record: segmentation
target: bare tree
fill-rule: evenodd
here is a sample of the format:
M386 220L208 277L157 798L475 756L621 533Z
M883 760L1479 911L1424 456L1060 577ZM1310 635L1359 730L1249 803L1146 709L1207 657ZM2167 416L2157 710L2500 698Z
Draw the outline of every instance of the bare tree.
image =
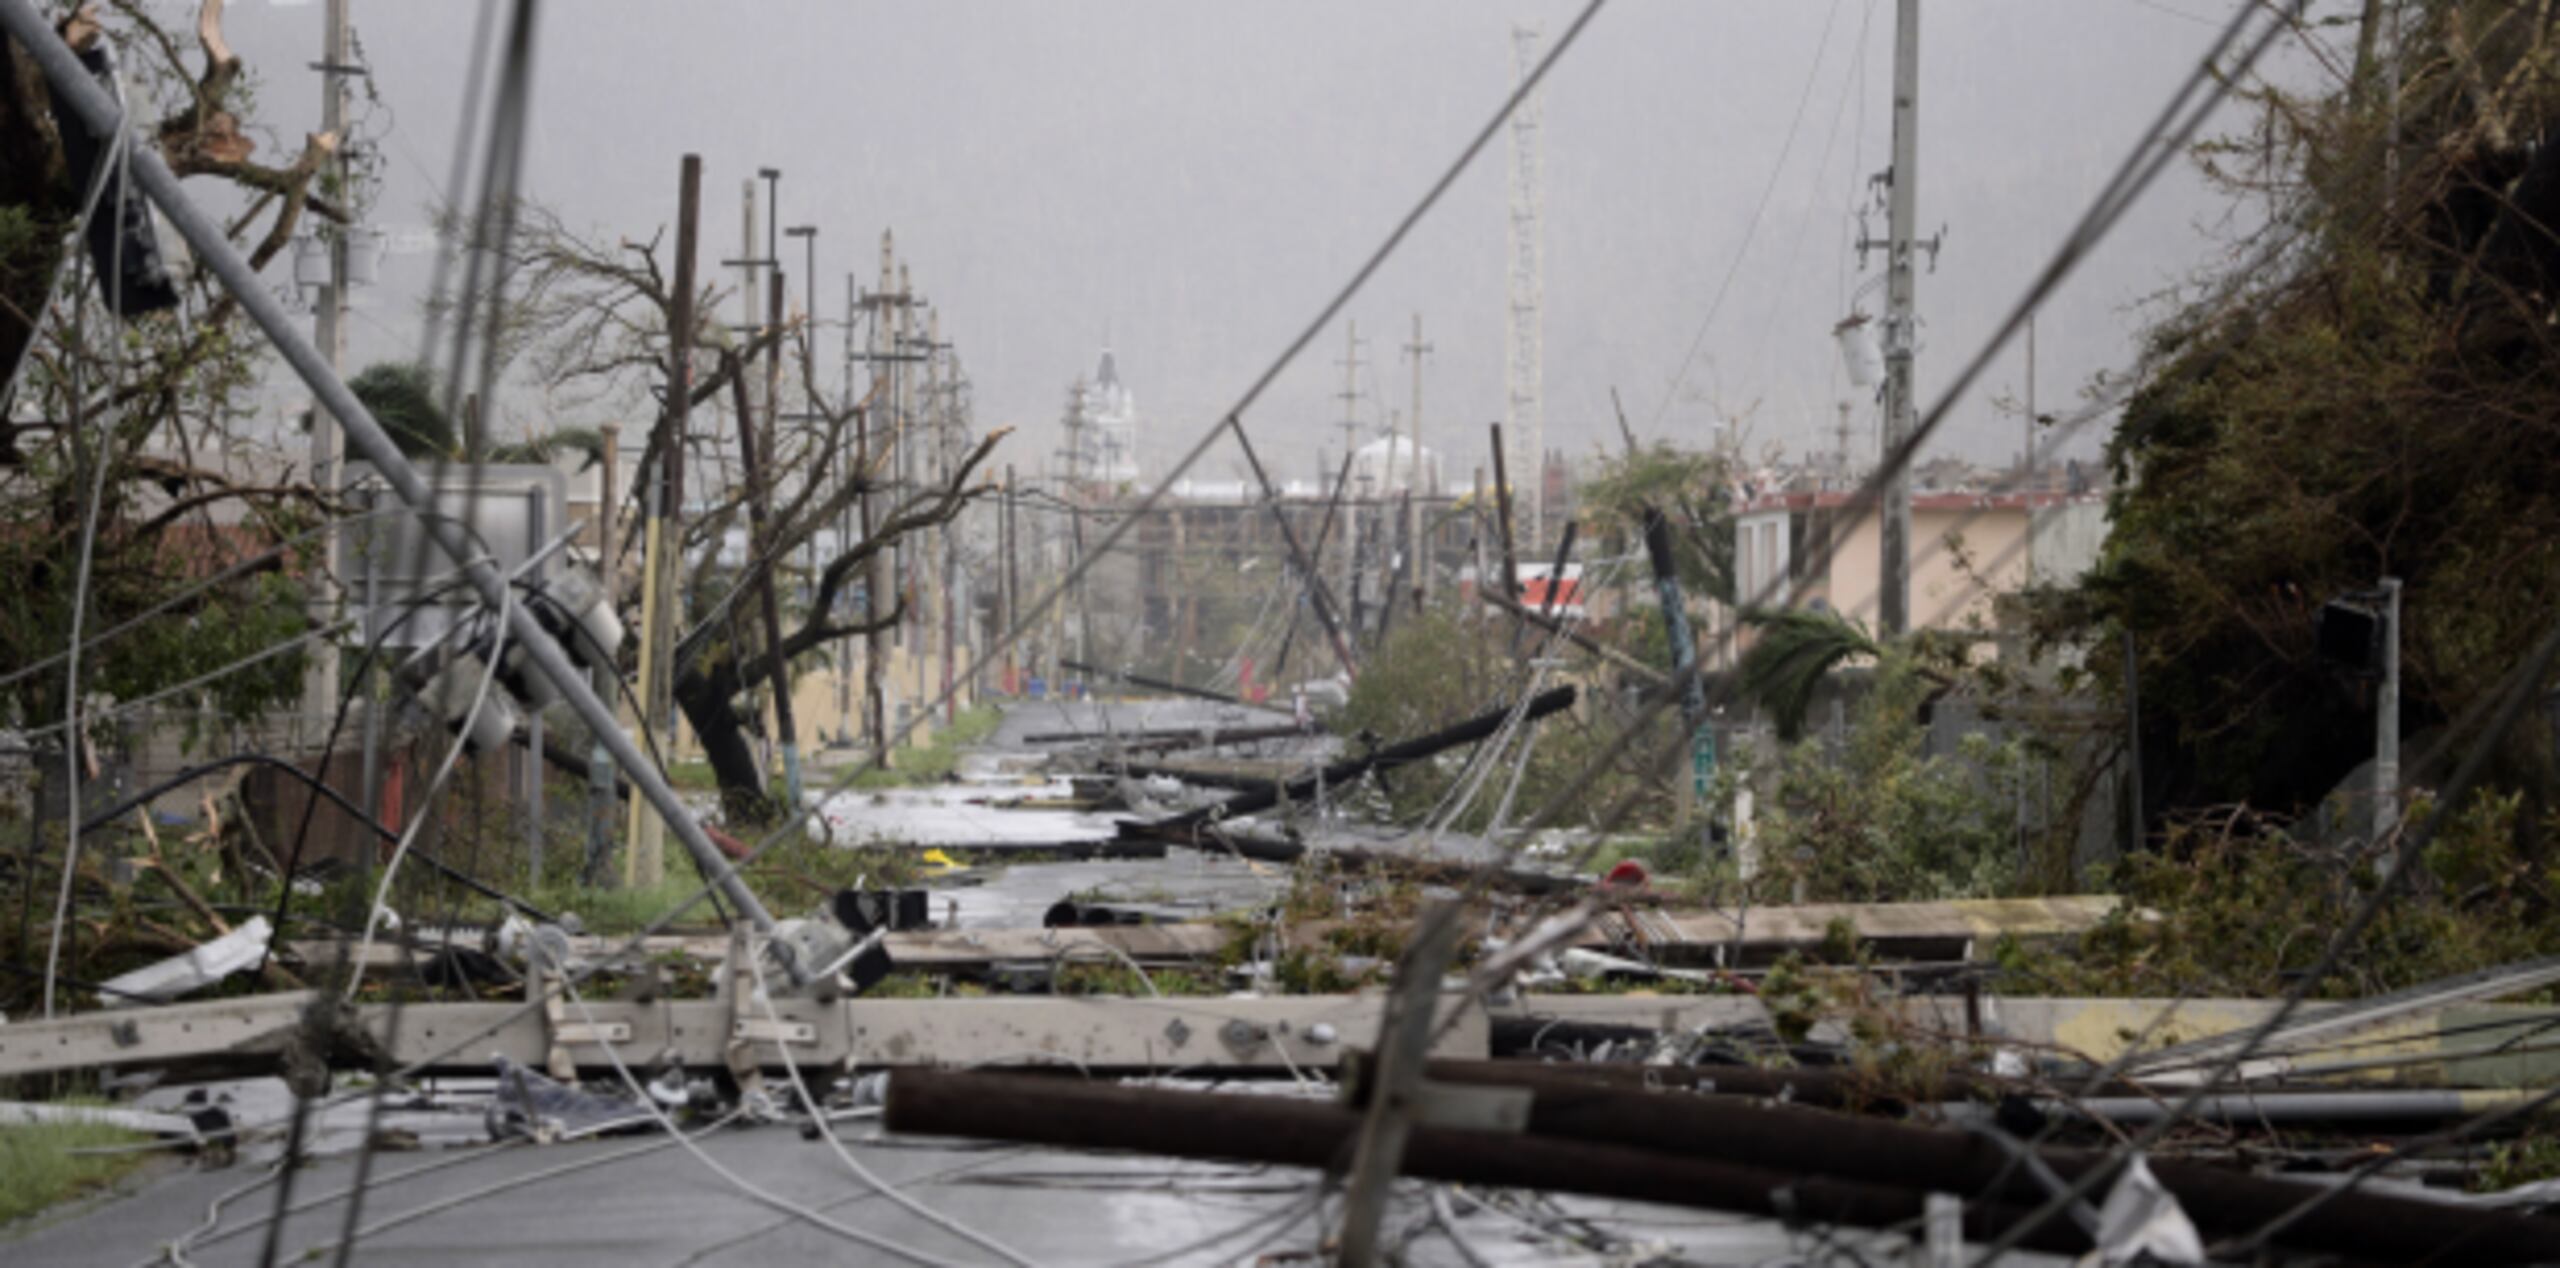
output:
M743 377L757 356L786 356L795 368L800 405L792 420L759 432L770 518L744 566L723 564L722 547L755 493L743 479L687 510L679 535L691 627L674 650L674 699L706 751L730 817L743 821L767 820L776 810L747 735L751 692L777 689L767 637L747 598L769 573L792 576L791 561L838 524L866 493L889 502L867 537L841 542L805 576L809 598L792 611L781 643L786 665L818 657L829 644L890 627L905 616L905 596L864 595L858 610L840 613L868 561L908 535L950 522L971 502L998 487L978 474L1009 429L990 433L950 464L946 478L922 487L892 487L892 447L875 443L866 466L854 463L856 431L868 420L869 399L830 399L815 380L807 322L799 319L741 342L713 320L723 292L705 285L692 304L695 321L685 343L700 366L693 391L681 456L661 453L653 430L635 486L646 487L658 465L682 456L719 453L744 399ZM530 207L519 213L522 240L516 274L523 286L515 328L532 336L529 364L548 385L599 400L663 405L663 375L673 321L673 289L659 260L660 236L605 245L573 234L548 210Z

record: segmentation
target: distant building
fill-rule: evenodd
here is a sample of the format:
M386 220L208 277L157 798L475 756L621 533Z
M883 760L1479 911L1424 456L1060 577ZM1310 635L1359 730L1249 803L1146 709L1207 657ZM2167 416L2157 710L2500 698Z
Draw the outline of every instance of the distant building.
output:
M1106 484L1136 483L1140 478L1137 427L1138 419L1133 395L1118 374L1114 351L1105 347L1093 381L1086 390L1083 468L1088 478Z
M1417 447L1406 437L1390 435L1369 442L1354 452L1351 477L1353 491L1373 497L1390 497L1410 490L1419 496L1437 496L1442 489L1440 456L1427 446L1419 447L1419 463L1416 459Z

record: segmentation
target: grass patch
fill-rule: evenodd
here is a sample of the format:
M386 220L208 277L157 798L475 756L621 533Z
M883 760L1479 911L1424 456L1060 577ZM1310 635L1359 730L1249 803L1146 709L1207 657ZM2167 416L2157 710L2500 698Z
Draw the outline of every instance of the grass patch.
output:
M1002 714L998 705L985 704L962 711L953 722L936 729L931 743L904 746L892 752L890 770L866 770L855 778L853 788L872 790L941 782L951 774L962 751L985 740L1000 725Z
M100 1189L141 1164L148 1155L138 1152L108 1155L78 1155L74 1149L127 1143L142 1139L136 1134L108 1126L84 1123L47 1123L0 1127L0 1225L6 1225L37 1213L57 1203Z
M665 775L671 785L681 791L717 792L718 784L716 776L707 760L677 760L666 765Z

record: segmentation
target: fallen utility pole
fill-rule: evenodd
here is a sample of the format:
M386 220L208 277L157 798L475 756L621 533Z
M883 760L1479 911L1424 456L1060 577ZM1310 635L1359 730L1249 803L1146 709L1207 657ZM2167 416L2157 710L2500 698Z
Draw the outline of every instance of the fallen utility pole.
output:
M1338 1170L1349 1164L1363 1118L1338 1105L1270 1097L1165 1090L1049 1077L903 1069L890 1076L884 1123L893 1132L955 1136ZM1803 1175L1630 1147L1540 1136L1423 1125L1411 1128L1402 1151L1399 1175L1496 1187L1556 1191L1872 1228L1922 1221L1923 1191ZM2021 1207L1979 1202L1966 1204L1966 1233L1984 1241L2026 1218ZM2057 1224L2038 1231L2027 1244L2063 1254L2087 1249L2078 1229Z
M1357 669L1356 659L1345 637L1322 578L1300 546L1278 494L1239 419L1231 415L1226 421L1244 453L1276 522L1292 565L1305 580L1310 600L1346 675L1356 677Z
M781 1069L783 1042L801 1068L1063 1063L1094 1071L1335 1069L1345 1054L1344 1037L1375 1032L1385 1005L1375 997L1335 995L1252 998L1176 997L1134 1000L1026 997L821 1000L792 996L759 1003L751 998L595 1000L563 1017L513 1001L352 1005L328 998L328 1046L306 1054L343 1069L419 1066L421 1075L487 1075L492 1053L539 1068L559 1054L573 1069L612 1073L616 1053L647 1053L688 1069L726 1069L737 1055L764 1069ZM242 1077L274 1073L293 1047L319 991L296 991L94 1013L0 1026L0 1079L66 1070L146 1067L194 1075L210 1071ZM1487 1014L1469 1006L1432 1043L1433 1057L1482 1056L1490 1045ZM1143 928L1042 931L1057 945L1133 941L1152 932ZM1060 956L1043 949L1031 963L1053 966ZM401 1026L389 1024L394 1008L404 1010Z
M1340 784L1376 770L1381 773L1430 757L1454 747L1488 738L1501 728L1513 710L1508 704L1437 732L1391 745L1363 757L1346 760L1289 781L1283 788L1245 793L1224 802L1163 820L1139 824L1123 823L1123 835L1164 836L1198 842L1198 828L1204 823L1256 813L1279 803L1283 796L1293 800L1309 797L1319 786ZM1562 685L1530 699L1524 717L1534 721L1572 706L1577 696L1577 688Z
M1145 676L1122 670L1115 670L1078 660L1062 658L1060 662L1063 667L1106 679L1146 688L1243 707L1253 707L1247 702L1233 695Z
M1107 736L1081 731L1034 732L1021 737L1023 742L1032 744L1110 741L1129 749L1156 746L1176 748L1213 746L1302 737L1307 733L1294 723L1267 726L1239 728L1159 728L1126 730Z
M1849 1067L1769 1069L1728 1065L1666 1066L1608 1062L1554 1062L1530 1059L1437 1059L1428 1064L1425 1077L1444 1082L1527 1088L1540 1094L1571 1094L1597 1088L1623 1091L1678 1090L1697 1094L1778 1101L1797 1106L1900 1114L1918 1101L1990 1100L2026 1089L2026 1081L1949 1069L1915 1077L1884 1076ZM2112 1079L2093 1091L2104 1096L2142 1096L2142 1087ZM2075 1081L2073 1092L2085 1090Z
M1348 871L1381 873L1425 884L1463 885L1485 871L1481 863L1464 859L1426 856L1358 846L1314 845L1279 834L1212 827L1207 840L1180 839L1182 843L1211 853L1230 852L1247 860L1287 865L1314 854ZM1586 885L1580 877L1516 869L1500 869L1488 878L1492 887L1535 895L1558 894L1582 890Z
M1530 1135L1633 1147L1798 1175L1833 1176L1869 1184L1921 1187L2034 1204L2048 1193L2002 1143L1975 1133L1885 1122L1722 1097L1608 1088L1544 1086L1531 1104ZM2367 1191L2305 1214L2281 1234L2286 1247L2341 1254L2360 1260L2419 1261L2457 1246L2467 1262L2542 1262L2560 1245L2560 1220L2473 1210ZM2243 1234L2259 1229L2321 1191L2314 1187L2156 1155L2147 1164L2192 1220L2212 1234ZM2116 1166L2106 1151L2046 1146L2033 1151L2056 1174L2067 1179ZM1433 1073L1452 1083L1511 1087L1499 1071L1453 1066Z
M1270 776L1190 764L1123 762L1118 765L1119 772L1133 778L1165 777L1200 786L1246 792L1276 789L1283 780Z
M1570 625L1551 617L1547 617L1489 589L1480 587L1478 593L1483 602L1539 628L1563 637L1576 646L1600 657L1611 665L1643 679L1655 687L1668 687L1673 680L1656 669L1632 658L1622 651L1599 642Z
M423 530L456 562L489 610L506 612L509 637L524 648L535 667L606 746L644 796L674 828L705 871L757 929L770 929L773 919L700 828L663 775L620 728L612 713L527 605L511 602L505 577L472 546L460 524L438 513L434 494L361 401L351 393L240 254L219 224L194 205L154 146L126 146L131 172L143 190L345 431L348 439L418 517ZM24 0L0 0L0 27L38 63L52 87L94 135L111 138L127 121L122 110L88 74L39 13Z
M1323 516L1319 522L1317 535L1309 552L1311 559L1321 564L1347 485L1352 465L1353 453L1346 451ZM1275 680L1285 674L1289 656L1298 630L1298 618L1293 604L1291 617L1272 671Z

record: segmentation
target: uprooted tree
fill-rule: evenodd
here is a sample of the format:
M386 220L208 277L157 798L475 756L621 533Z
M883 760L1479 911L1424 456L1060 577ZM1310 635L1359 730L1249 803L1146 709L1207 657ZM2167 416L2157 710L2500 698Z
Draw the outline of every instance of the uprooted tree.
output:
M752 596L770 572L794 595L781 639L785 676L844 643L905 620L909 595L875 595L862 580L869 562L911 535L951 522L970 502L996 489L977 475L1007 430L1000 429L950 450L940 479L901 488L885 477L895 457L889 443L858 444L870 401L830 398L817 384L805 321L739 341L714 318L722 292L706 285L693 298L689 345L698 365L681 445L670 453L655 428L642 455L641 487L669 460L707 467L736 437L740 409L753 417L764 462L755 482L740 476L711 500L695 499L679 535L688 624L674 652L674 699L702 745L732 822L765 822L780 810L749 738L756 692L790 690L776 675L771 645ZM631 404L650 400L669 362L667 333L675 328L675 289L660 262L658 238L606 244L579 236L544 208L526 207L514 267L522 289L515 329L538 333L530 364L553 390ZM758 358L781 357L795 370L782 411L753 408L741 388ZM723 548L760 492L771 508L742 565L725 560ZM873 526L856 540L830 537L867 494L873 499ZM801 562L821 538L834 543L830 557ZM617 598L635 604L636 585Z

